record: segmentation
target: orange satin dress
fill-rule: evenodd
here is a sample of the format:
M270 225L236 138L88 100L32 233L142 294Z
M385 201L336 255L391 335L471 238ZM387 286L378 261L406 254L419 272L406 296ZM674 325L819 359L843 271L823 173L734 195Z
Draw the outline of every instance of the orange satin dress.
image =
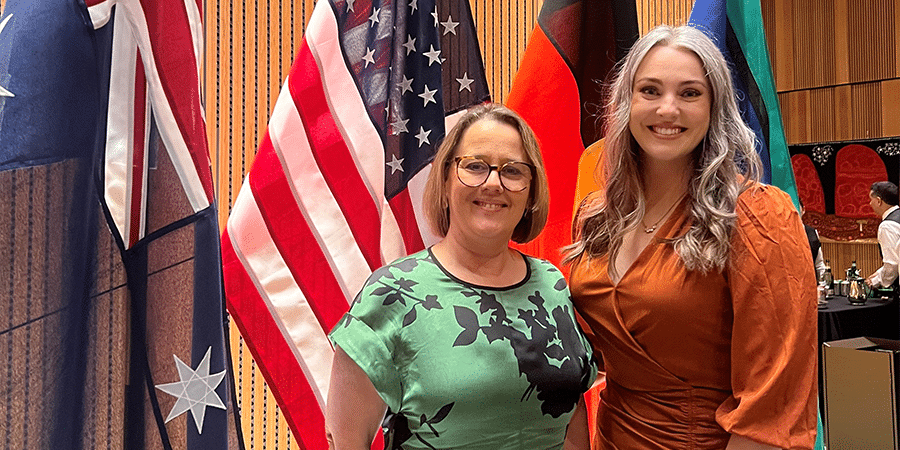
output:
M786 193L768 185L742 193L736 209L738 217L727 269L704 274L686 269L672 246L658 241L651 242L615 285L607 275L608 257L577 260L570 271L570 286L575 306L587 325L595 353L601 357L608 378L597 413L597 436L593 449L639 450L724 449L732 433L784 449L812 449L815 441L817 385L817 333L816 282L809 268L812 264L808 244L799 216ZM657 231L657 237L676 237L688 229L685 200Z

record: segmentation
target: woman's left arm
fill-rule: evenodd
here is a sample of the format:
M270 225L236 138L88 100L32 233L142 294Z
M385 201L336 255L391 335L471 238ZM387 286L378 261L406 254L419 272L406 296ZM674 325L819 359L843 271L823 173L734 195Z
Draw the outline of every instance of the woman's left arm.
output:
M812 448L815 442L817 386L817 319L815 274L808 269L810 260L808 241L798 214L788 195L773 186L759 186L741 195L736 210L738 217L732 240L727 276L733 311L731 354L731 383L733 394L717 409L716 418L720 425L734 436L728 449L755 448L752 444L762 443L779 448Z

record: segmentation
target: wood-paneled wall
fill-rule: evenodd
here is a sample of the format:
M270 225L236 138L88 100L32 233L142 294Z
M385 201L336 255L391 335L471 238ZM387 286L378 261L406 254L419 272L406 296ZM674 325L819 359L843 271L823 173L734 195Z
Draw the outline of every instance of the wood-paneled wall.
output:
M763 0L762 4L769 46L788 143L793 144L900 136L900 40L900 0Z
M835 279L841 279L845 278L845 270L850 267L853 261L856 261L861 275L866 277L873 273L881 266L881 261L879 247L876 240L863 240L848 242L841 242L822 239L822 251L824 259L830 261L830 265Z
M205 14L207 41L205 91L207 124L220 212L220 223L224 224L231 206L249 169L277 97L302 38L302 34L314 6L314 0L207 0ZM505 101L543 0L470 0L487 73L488 84L494 101ZM242 342L237 329L232 326L230 331L236 381L244 438L247 448L280 450L298 448L246 346ZM687 21L693 0L637 0L641 32L661 23L681 24Z

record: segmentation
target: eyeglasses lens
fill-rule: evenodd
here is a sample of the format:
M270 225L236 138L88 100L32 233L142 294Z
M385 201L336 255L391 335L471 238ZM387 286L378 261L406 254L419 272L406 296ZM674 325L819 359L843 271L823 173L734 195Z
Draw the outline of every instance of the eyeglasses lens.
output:
M457 169L457 174L459 181L470 187L478 187L485 183L488 179L492 170L497 170L500 178L501 185L507 190L514 192L518 192L525 189L529 186L532 176L532 172L531 168L528 164L520 162L508 162L499 167L490 165L478 158L466 157L458 158Z

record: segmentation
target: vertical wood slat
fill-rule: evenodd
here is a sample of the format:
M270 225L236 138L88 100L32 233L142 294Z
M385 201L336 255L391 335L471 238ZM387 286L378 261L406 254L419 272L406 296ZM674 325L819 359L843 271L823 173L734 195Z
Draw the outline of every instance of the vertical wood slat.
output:
M845 278L845 270L851 266L852 262L856 260L861 276L865 277L871 274L881 266L881 258L877 241L869 240L863 240L848 242L832 241L826 239L822 241L822 248L823 258L829 261L835 279L841 279Z
M789 145L806 143L863 139L900 135L900 78L882 81L785 92L779 94L787 138Z
M642 35L646 34L650 29L662 24L669 24L674 26L686 24L690 16L690 12L694 2L693 0L636 0L636 7L638 22L639 33Z

